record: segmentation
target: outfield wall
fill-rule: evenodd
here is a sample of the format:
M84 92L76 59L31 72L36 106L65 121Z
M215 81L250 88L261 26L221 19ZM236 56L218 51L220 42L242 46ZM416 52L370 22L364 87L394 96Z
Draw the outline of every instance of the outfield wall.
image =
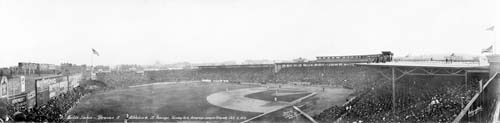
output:
M63 75L47 76L38 78L35 80L37 85L36 97L33 97L35 93L34 90L29 92L27 95L28 105L29 107L33 107L35 104L35 98L37 98L36 103L40 104L44 104L45 103L52 98L56 97L61 94L66 93L70 90L76 87L80 84L79 82L84 79L82 74L75 74L71 75Z
M82 74L74 74L72 75L62 75L42 76L40 77L35 75L21 76L11 76L9 77L5 76L1 77L0 86L0 96L10 104L15 105L19 105L22 107L34 107L36 102L35 98L37 99L39 104L47 102L51 98L66 92L71 89L79 85L79 81L83 79ZM34 87L36 83L37 87ZM37 92L34 91L37 90Z

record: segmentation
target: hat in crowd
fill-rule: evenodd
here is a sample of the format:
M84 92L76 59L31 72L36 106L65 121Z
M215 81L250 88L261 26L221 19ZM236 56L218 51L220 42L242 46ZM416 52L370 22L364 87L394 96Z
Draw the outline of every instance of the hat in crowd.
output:
M24 113L20 112L15 112L13 116L13 120L16 121L25 121L26 119L26 115Z

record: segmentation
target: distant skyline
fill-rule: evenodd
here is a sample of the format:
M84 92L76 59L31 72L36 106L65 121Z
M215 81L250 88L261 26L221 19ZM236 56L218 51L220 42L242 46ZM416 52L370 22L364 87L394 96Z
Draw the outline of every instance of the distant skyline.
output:
M93 47L101 56L94 56L95 65L142 64L189 62L193 63L256 60L291 60L299 57L313 59L317 56L373 54L391 50L397 56L428 54L464 54L479 55L482 49L490 46L498 35L500 3L493 0L366 0L214 0L207 1L202 0L25 0L21 1L0 1L0 67L14 66L19 62L29 62L58 64L63 63L90 64ZM485 29L496 24L496 31L486 31Z

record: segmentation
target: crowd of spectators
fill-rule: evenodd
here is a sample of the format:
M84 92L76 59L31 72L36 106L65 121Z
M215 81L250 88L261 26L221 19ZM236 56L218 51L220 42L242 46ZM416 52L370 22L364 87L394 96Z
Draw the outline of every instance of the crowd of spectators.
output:
M375 80L380 79L377 72L372 69L364 67L348 66L313 66L311 67L291 67L283 68L277 73L276 77L277 81L296 82L310 82L313 84L329 85L336 86L343 86L348 88L352 88L356 90L365 90L359 87L365 87L366 82Z
M74 88L66 93L63 93L57 96L50 99L46 102L42 103L42 102L36 106L32 108L28 109L23 105L13 105L7 106L9 116L3 120L22 121L45 122L65 122L65 115L68 110L84 95L92 92L92 90L87 89L80 86Z
M396 86L396 104L394 113L392 109L392 87L390 82L378 82L381 84L374 87L368 91L370 92L358 98L359 100L349 105L341 106L334 106L314 117L321 121L333 121L340 118L342 121L353 122L402 122L448 122L452 121L471 99L473 95L478 92L478 87L476 82L470 82L466 83L457 79L458 77L442 77L420 76L418 77L404 77Z
M137 72L133 71L117 71L97 73L96 78L97 80L105 82L107 85L112 87L119 88L124 88L129 86L145 84L157 82L172 82L185 81L200 80L196 71L197 70L192 70L186 69L188 70L167 70L149 71L145 71L142 73Z
M118 88L122 88L134 85L145 84L149 83L150 81L150 79L142 73L138 73L133 71L117 71L119 72L114 71L113 72L109 72L97 73L96 78L97 80L105 82L107 85L113 87Z
M197 74L196 70L186 69L183 69L179 70L167 70L149 71L145 71L145 74L144 74L147 78L149 82L165 82L184 81L188 81L199 80L197 76Z
M338 106L334 105L334 106L327 109L323 111L323 112L319 114L314 116L314 120L315 119L319 121L326 122L333 122L337 119L341 117L346 111L346 108L341 107L343 106Z
M220 80L227 80L245 82L267 82L271 80L273 80L273 70L275 70L271 67L259 67L253 68L243 67L240 67L236 68L212 68L200 69L198 72L199 78L203 79Z
M310 82L312 84L317 84L337 86L343 86L349 88L353 88L357 90L364 90L357 85L361 85L366 84L362 82L378 79L377 73L371 69L363 67L349 66L310 66L306 67L291 67L283 68L275 74L274 67L246 67L224 68L213 68L193 69L171 70L147 71L143 73L139 73L131 71L123 72L115 72L97 73L97 79L104 82L114 87L126 87L130 86L158 82L171 82L182 81L205 80L227 80L241 82L270 83L306 82Z

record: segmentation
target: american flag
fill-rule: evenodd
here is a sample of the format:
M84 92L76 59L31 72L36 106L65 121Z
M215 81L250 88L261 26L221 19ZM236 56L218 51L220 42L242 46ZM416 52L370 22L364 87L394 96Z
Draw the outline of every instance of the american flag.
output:
M99 54L93 47L92 50L93 54L95 54L95 55L99 56Z
M491 46L485 49L482 49L482 52L480 53L491 53L493 48L493 46Z

